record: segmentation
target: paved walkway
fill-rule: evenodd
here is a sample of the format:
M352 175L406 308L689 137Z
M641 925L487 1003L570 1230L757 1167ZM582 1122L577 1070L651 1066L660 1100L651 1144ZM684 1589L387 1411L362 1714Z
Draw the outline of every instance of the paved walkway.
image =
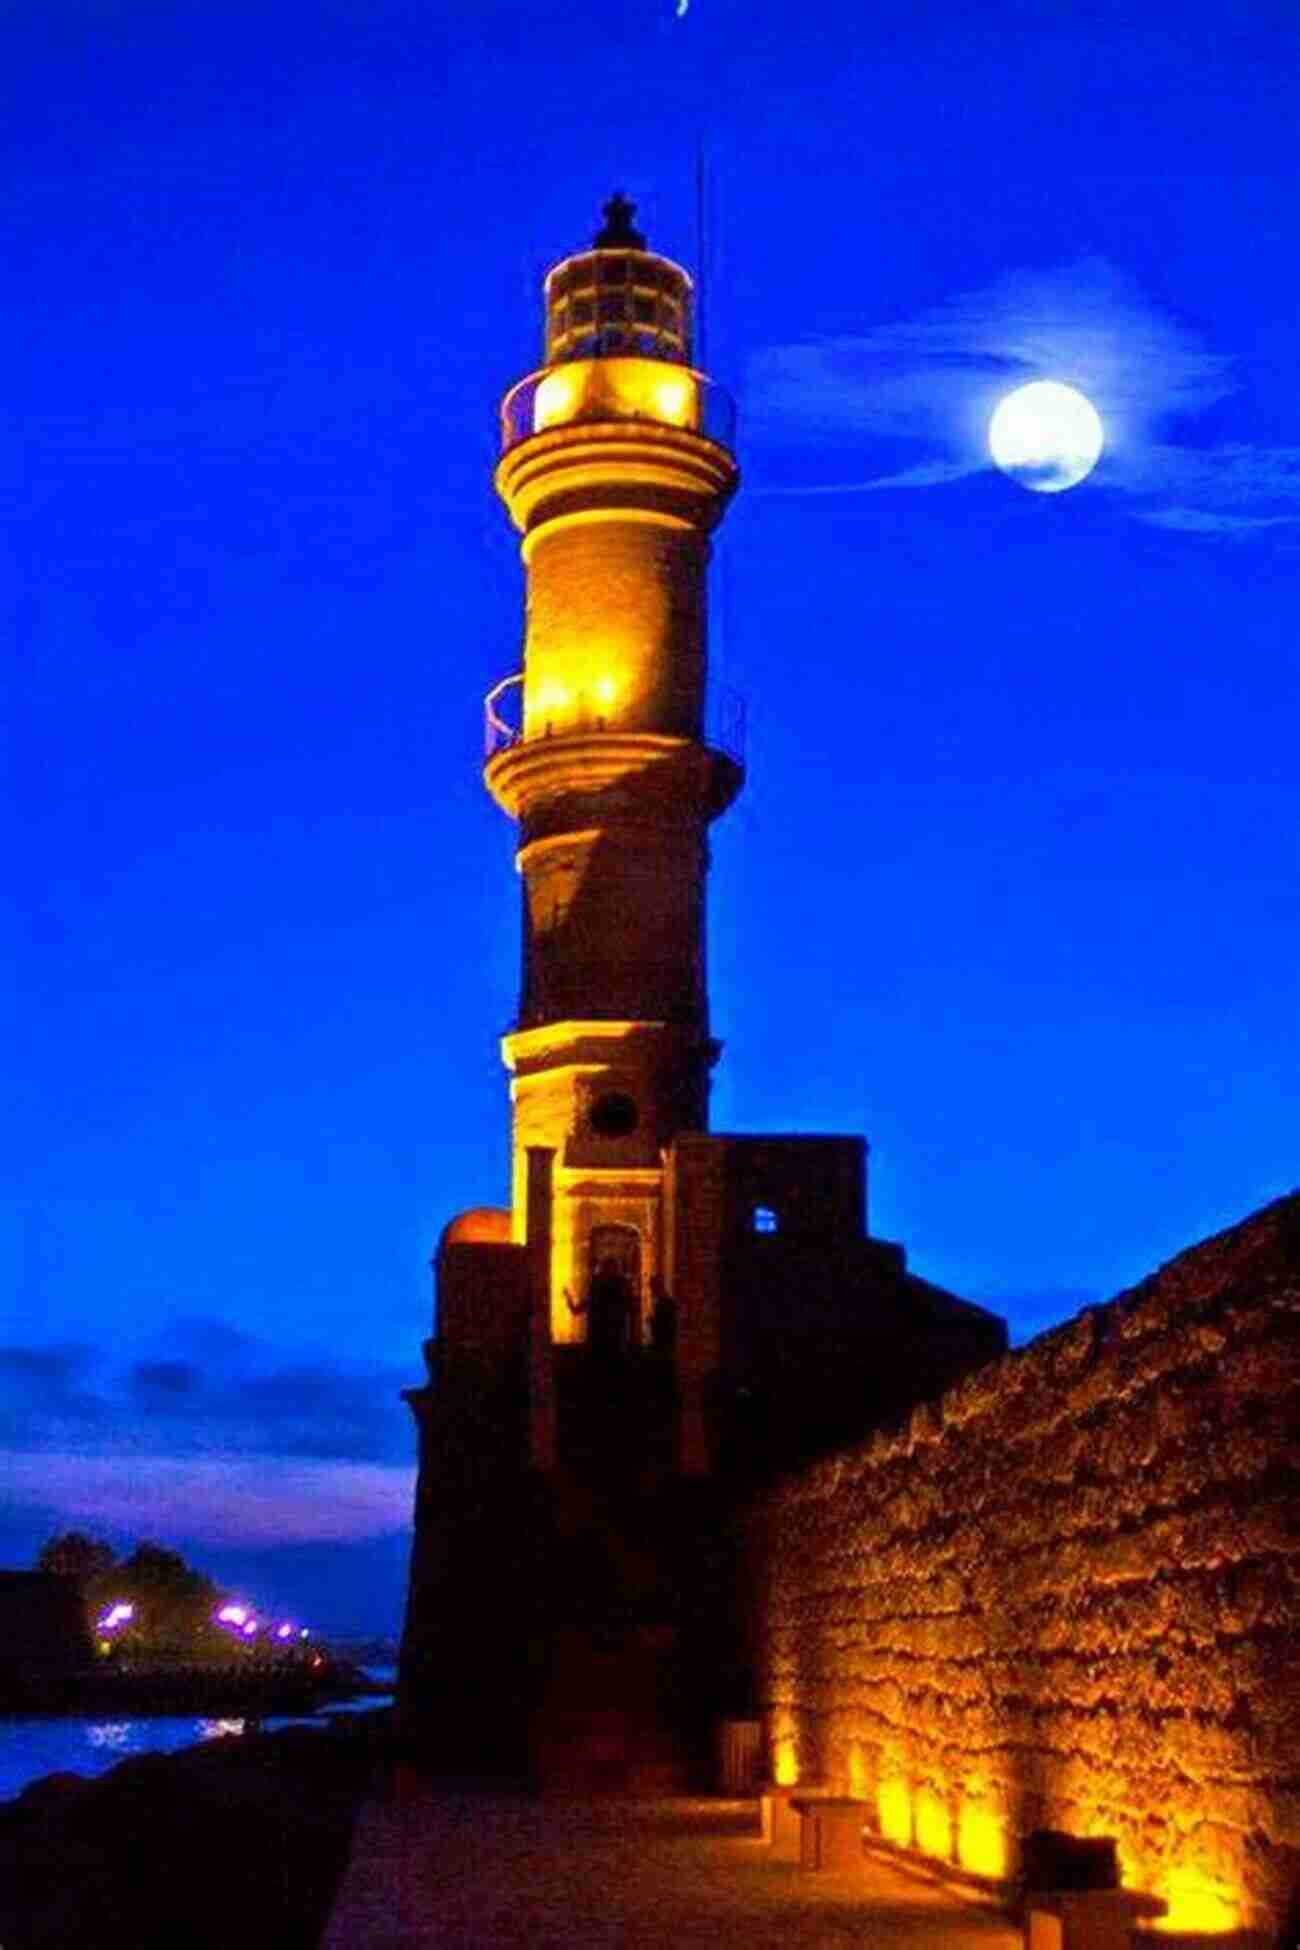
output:
M732 1945L751 1950L1019 1950L1022 1935L998 1913L962 1905L940 1889L875 1859L853 1872L811 1872L774 1860L757 1838L756 1803L718 1800L566 1801L497 1794L439 1795L405 1806L370 1803L361 1814L348 1867L320 1950L498 1950L512 1945L542 1950L720 1950Z

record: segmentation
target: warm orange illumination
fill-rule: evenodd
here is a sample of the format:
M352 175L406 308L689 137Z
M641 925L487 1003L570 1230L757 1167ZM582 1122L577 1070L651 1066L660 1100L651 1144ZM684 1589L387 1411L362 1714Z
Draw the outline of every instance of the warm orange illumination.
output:
M910 1846L913 1839L912 1799L906 1783L897 1779L881 1781L877 1791L877 1810L881 1834L888 1840Z
M770 1728L770 1745L772 1778L777 1786L790 1787L798 1783L800 1771L798 1762L797 1723L789 1713L778 1710Z
M580 635L571 640L539 647L537 655L530 657L524 680L524 736L530 738L602 727L617 707L625 702L630 688L626 654L615 643L584 641Z
M538 384L533 400L533 431L540 432L553 425L565 423L572 418L583 393L580 368L563 366L550 371Z
M975 1805L963 1804L959 1812L957 1828L957 1852L960 1865L972 1873L1000 1880L1007 1875L1009 1868L1009 1853L1005 1826L989 1813Z
M510 1243L512 1219L510 1210L491 1208L472 1208L453 1218L444 1229L440 1242L443 1247L466 1244L487 1244Z
M700 423L700 382L693 370L653 359L630 356L570 361L549 370L536 384L532 406L532 432L537 433L576 422L606 419L640 419L675 427L697 429Z
M924 1852L948 1861L952 1857L952 1827L951 1814L947 1803L930 1789L918 1789L915 1801L914 1812L916 1845Z
M567 716L573 700L572 692L567 686L554 680L540 682L534 690L526 684L525 697L526 732L533 732L555 718Z
M849 1749L848 1764L848 1780L850 1797L867 1800L869 1792L869 1775L865 1753L860 1745L855 1744Z
M694 424L696 397L694 382L689 374L680 372L656 380L649 390L655 417L678 426L688 426Z
M1167 1914L1152 1925L1156 1933L1184 1932L1210 1936L1234 1934L1241 1926L1240 1905L1224 1893L1221 1887L1193 1869L1178 1869L1170 1873L1166 1887L1161 1891L1168 1904Z

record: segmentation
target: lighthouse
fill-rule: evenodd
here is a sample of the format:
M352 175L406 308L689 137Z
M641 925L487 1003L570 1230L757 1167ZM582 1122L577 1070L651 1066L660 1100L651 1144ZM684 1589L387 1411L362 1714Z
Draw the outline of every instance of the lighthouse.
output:
M745 1711L740 1616L718 1568L736 1504L783 1469L863 1433L1006 1347L1002 1321L910 1273L902 1246L869 1235L866 1140L858 1135L712 1133L709 1078L721 1050L711 1023L705 948L710 829L745 783L741 708L709 682L707 589L711 540L738 486L732 401L693 361L692 281L684 268L649 248L629 201L615 194L589 247L560 259L545 276L543 363L505 394L495 485L519 537L527 588L522 664L486 690L484 785L514 826L522 912L520 1001L501 1043L511 1102L509 1201L452 1217L434 1253L435 1311L424 1385L406 1391L420 1442L410 1586L399 1683L399 1724L410 1766L523 1765L558 1779L680 1778L710 1715Z
M506 394L496 486L520 535L528 589L523 667L491 690L486 714L486 788L518 825L517 864L523 887L522 977L518 1016L502 1044L512 1097L512 1238L524 1238L528 1149L552 1152L550 1335L562 1345L590 1332L582 1301L601 1267L614 1268L629 1290L628 1337L645 1339L652 1299L668 1272L663 1217L663 1154L679 1133L707 1128L710 1073L719 1051L710 1030L705 951L709 828L742 786L738 708L720 712L708 682L707 575L711 537L737 485L730 397L691 364L693 287L685 269L648 249L627 200L614 196L591 248L561 260L545 277L545 364Z

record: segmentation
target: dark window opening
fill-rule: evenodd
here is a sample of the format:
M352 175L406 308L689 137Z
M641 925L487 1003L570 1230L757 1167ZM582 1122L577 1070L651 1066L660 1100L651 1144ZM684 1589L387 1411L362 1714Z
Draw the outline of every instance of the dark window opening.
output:
M639 1122L639 1113L635 1102L628 1094L620 1092L609 1092L598 1098L591 1108L589 1120L592 1129L602 1137L619 1138L632 1134Z

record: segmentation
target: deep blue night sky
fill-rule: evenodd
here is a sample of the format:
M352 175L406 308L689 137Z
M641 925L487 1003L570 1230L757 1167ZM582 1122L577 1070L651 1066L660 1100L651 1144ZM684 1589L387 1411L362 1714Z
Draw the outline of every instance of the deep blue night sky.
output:
M424 0L216 7L48 3L4 16L0 459L19 983L9 1135L11 1301L0 1319L0 1561L23 1562L58 1524L157 1537L333 1630L396 1622L413 1438L396 1389L419 1379L430 1249L452 1212L504 1196L507 1098L496 1042L513 1009L518 917L509 828L478 785L482 692L519 662L522 587L514 540L490 487L497 398L539 359L541 271L588 238L610 189L625 185L654 246L695 264L697 147L708 155L707 366L739 395L744 485L718 549L715 664L749 698L749 786L715 836L711 946L720 1129L866 1131L872 1143L872 1230L905 1241L917 1271L1007 1311L1021 1336L1123 1286L1297 1179L1297 671L1300 664L1300 191L1293 140L1299 33L1291 6L986 5L706 0L552 0L451 10ZM1033 495L987 466L982 427L1000 394L1037 376L1078 384L1103 413L1109 448L1092 479L1064 495Z

